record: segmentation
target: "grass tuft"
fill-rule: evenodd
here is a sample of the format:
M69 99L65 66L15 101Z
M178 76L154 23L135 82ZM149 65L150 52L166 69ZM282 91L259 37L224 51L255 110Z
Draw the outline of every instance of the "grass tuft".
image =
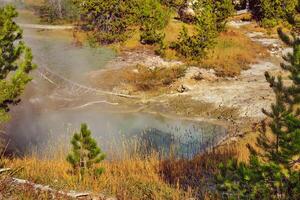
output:
M202 65L203 67L212 68L216 70L219 76L234 76L239 75L242 70L248 69L250 64L257 62L258 59L267 56L268 54L266 49L260 45L255 43L252 41L240 31L236 29L230 29L225 32L221 33L217 40L217 44L215 48L210 51L207 58L203 60Z

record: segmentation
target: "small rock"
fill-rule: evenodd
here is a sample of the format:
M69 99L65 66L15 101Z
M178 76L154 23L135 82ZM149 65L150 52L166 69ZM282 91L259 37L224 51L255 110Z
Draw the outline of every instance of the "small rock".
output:
M2 173L7 172L12 170L9 168L2 168L1 170L0 168L0 173Z
M137 73L138 74L139 73L138 69L133 69L132 71L133 73Z
M112 91L114 93L126 95L130 95L130 91L126 90L127 89L123 89L116 87L114 87Z
M232 142L237 142L238 140L238 138L237 137L233 137L229 140Z
M105 200L118 200L118 199L114 197L110 197Z
M183 93L187 91L189 89L183 85L179 85L181 86L176 90L180 93Z
M101 193L99 194L92 199L94 200L106 200L106 196L103 194Z
M213 81L217 80L217 76L215 74L215 70L211 69L206 69L195 67L189 67L187 71L186 72L185 78L197 80L202 80Z
M252 23L248 21L244 21L238 20L240 21L231 21L227 24L230 26L235 28L239 28L243 26L251 24Z
M195 18L196 14L193 8L193 3L191 1L187 1L184 6L185 7L180 8L178 13L180 17L181 20L185 22L192 22Z

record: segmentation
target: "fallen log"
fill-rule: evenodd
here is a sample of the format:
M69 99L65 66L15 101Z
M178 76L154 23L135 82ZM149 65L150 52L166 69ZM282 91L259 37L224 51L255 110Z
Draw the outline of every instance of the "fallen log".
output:
M95 195L91 193L93 192L79 192L71 190L72 191L65 192L67 191L57 190L52 188L48 185L37 184L33 182L27 180L16 178L10 178L8 174L7 177L11 180L10 182L10 186L14 187L15 186L30 186L34 191L39 192L41 192L39 191L50 193L54 200L55 198L59 196L60 197L64 197L70 199L84 199L103 200L117 200L116 198L112 197L108 197L101 193L102 194ZM0 170L0 174L3 174L7 172L11 172L13 170L10 168L1 168Z

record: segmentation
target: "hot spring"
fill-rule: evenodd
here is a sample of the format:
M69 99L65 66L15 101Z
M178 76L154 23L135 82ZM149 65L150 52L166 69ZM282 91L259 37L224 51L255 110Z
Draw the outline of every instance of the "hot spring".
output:
M51 147L55 148L59 144L68 147L72 134L79 129L81 123L87 123L102 149L109 154L121 155L126 151L130 152L136 150L146 154L155 150L165 157L174 153L178 156L191 158L196 154L214 146L228 134L224 127L210 123L168 118L158 114L152 114L140 112L131 112L114 103L112 98L108 98L103 95L80 95L75 97L67 93L63 86L54 86L38 74L37 70L32 74L33 80L28 86L20 104L12 109L12 120L6 124L6 131L10 138L10 146L22 155L35 151L42 156L49 153ZM45 67L66 79L82 85L87 85L86 74L92 71L105 68L106 64L117 56L110 48L92 48L87 45L77 46L73 44L72 34L66 34L66 31L50 30L41 30L25 28L24 33L24 39L26 43L32 50L34 57L34 62L40 67ZM28 23L38 23L37 18L26 12L22 12L17 22Z

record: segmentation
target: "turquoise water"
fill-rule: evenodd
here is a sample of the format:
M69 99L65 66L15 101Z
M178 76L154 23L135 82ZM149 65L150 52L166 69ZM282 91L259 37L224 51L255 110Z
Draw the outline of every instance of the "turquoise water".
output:
M176 119L170 119L159 115L155 115L144 113L107 113L101 112L101 108L95 108L86 109L79 111L56 111L38 112L33 114L32 110L24 109L21 117L19 114L20 120L16 120L9 125L8 129L13 135L13 141L22 141L15 144L24 151L30 151L33 147L41 153L47 153L47 146L51 145L56 146L63 144L68 146L71 136L75 130L79 129L82 122L87 123L92 131L94 136L103 149L111 155L122 155L124 151L129 152L134 151L146 155L154 151L159 153L162 156L168 156L172 153L180 157L190 158L200 152L212 147L228 133L223 127L207 123ZM29 148L23 144L30 144Z

